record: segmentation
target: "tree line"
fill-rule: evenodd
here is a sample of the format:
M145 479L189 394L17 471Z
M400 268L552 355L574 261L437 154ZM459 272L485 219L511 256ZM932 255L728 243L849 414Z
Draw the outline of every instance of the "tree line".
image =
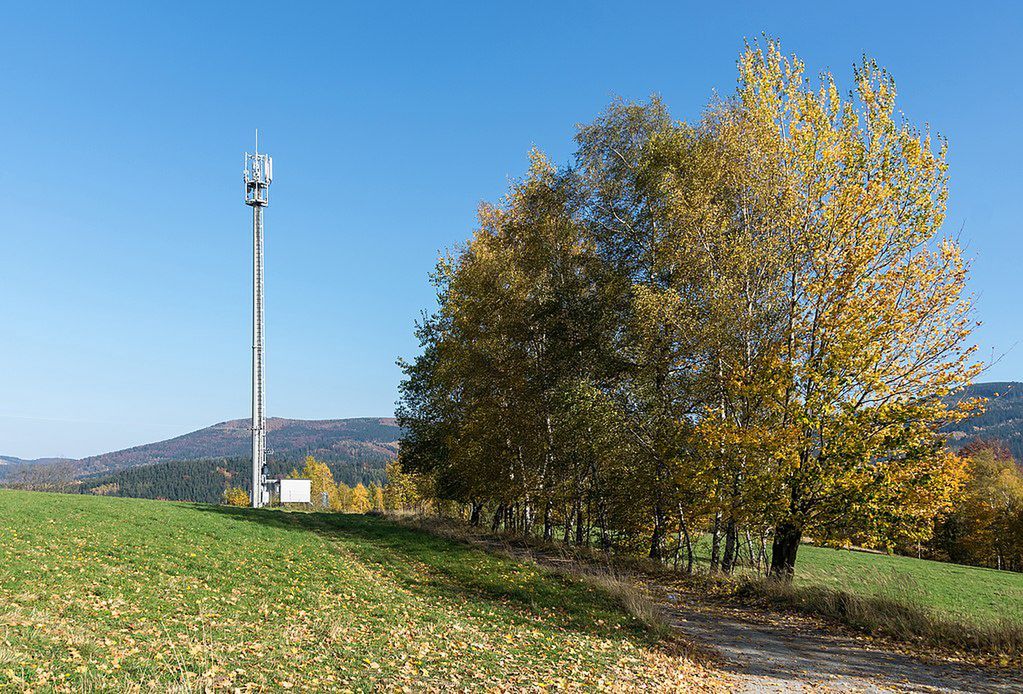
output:
M936 516L948 511L970 473L966 459L947 451L941 427L961 420L980 406L976 400L948 398L980 372L969 337L974 326L960 245L942 233L948 192L947 143L898 114L894 79L869 58L854 69L852 88L844 96L830 73L810 80L802 63L769 41L748 46L740 56L735 91L712 100L695 123L674 121L658 97L641 104L616 100L594 122L578 127L574 162L556 168L542 152L531 152L529 170L498 205L482 204L471 240L440 259L432 275L438 306L416 324L421 353L404 368L397 419L404 430L399 464L437 499L464 509L470 522L544 538L645 555L692 570L696 536L711 534L711 569L729 572L740 562L763 566L781 579L793 575L800 540L892 547L930 539Z
M1002 441L980 439L967 444L960 452L967 465L966 481L951 510L936 519L932 538L917 547L901 547L903 552L929 558L1002 570L1023 571L1023 469L1012 455L1008 446Z
M353 488L342 481L335 481L334 475L328 464L311 456L307 456L302 469L293 468L286 477L293 479L310 479L311 503L298 505L314 510L353 513L379 512L402 509L406 500L399 496L400 473L393 468L393 462L387 467L394 479L385 486L373 480L366 486L360 480ZM223 490L221 502L227 505L240 506L249 506L251 497L248 489L243 486L229 486ZM279 500L271 499L271 505L277 504Z
M7 476L1 483L6 487L26 490L92 494L126 497L188 501L203 503L219 503L226 489L232 487L247 488L251 474L251 458L233 457L172 461L132 467L112 472L82 478L73 463L55 463L27 465ZM384 486L386 479L385 465L373 461L372 467L363 461L331 460L324 463L346 488L367 490ZM268 460L268 472L271 476L285 475L294 468L295 461L276 455Z

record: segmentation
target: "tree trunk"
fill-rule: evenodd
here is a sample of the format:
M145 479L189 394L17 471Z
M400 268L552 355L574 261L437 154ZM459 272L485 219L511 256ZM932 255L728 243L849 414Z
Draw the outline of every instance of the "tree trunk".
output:
M750 569L753 570L756 564L755 552L749 527L747 526L744 531L745 539L749 561Z
M714 522L712 530L712 542L710 564L711 573L717 572L720 567L720 548L721 530L721 513L717 512L714 518Z
M686 574L692 574L694 561L694 551L690 535L681 510L681 503L680 506L680 527L685 544L687 559Z
M587 498L586 509L586 520L585 541L585 545L588 549L592 543L592 533L593 517L591 500Z
M758 573L764 572L767 566L767 559L766 538L765 536L766 530L762 529L760 530L759 545L757 559L757 567Z
M725 540L725 544L722 562L722 571L729 576L732 573L737 562L739 548L738 547L738 531L735 519L730 517L726 523Z
M606 501L601 493L597 468L595 463L591 461L591 493L593 497L597 499L597 513L600 530L600 545L602 550L606 552L610 549L610 540L608 532Z
M802 527L791 521L783 521L776 528L772 546L772 552L770 574L774 578L785 581L790 581L793 577L797 553L802 535Z
M664 520L662 512L659 505L655 505L654 512L654 526L651 538L649 554L649 558L660 561L662 557L662 546L664 531Z
M543 540L546 542L551 542L553 535L553 522L552 520L553 500L547 500L544 507L543 528Z
M679 563L682 544L682 532L683 524L680 520L676 537L673 561L673 570L677 572L679 567Z
M496 532L499 528L502 520L504 516L504 504L499 504L494 514L491 526L491 531Z
M470 526L477 527L480 525L480 518L482 510L482 503L478 502L473 502L471 505Z

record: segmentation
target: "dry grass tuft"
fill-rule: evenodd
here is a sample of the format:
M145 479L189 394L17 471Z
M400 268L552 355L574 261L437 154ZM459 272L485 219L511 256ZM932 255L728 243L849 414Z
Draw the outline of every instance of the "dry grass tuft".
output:
M662 637L671 633L670 623L665 614L632 578L617 572L610 568L598 570L580 564L567 564L566 566L551 569L556 573L576 579L594 587L609 596L629 614L649 629Z
M19 653L12 648L5 646L0 646L0 667L15 665L20 662Z

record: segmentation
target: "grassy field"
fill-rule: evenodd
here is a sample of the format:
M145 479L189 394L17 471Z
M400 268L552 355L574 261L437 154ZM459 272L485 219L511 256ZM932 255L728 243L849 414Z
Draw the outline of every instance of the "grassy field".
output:
M609 595L589 584L493 556L374 517L264 511L114 498L0 491L0 687L44 691L277 690L447 690L452 688L646 685L658 689L717 688L717 676L672 651Z
M798 552L796 584L848 590L857 594L893 598L923 607L953 619L972 621L979 624L996 622L1004 618L1023 622L1023 574L898 556L892 556L808 546L802 546Z
M803 545L798 552L795 579L796 586L818 587L842 590L866 597L882 597L921 607L947 618L987 625L1005 619L1023 622L1023 574L919 559ZM697 548L701 565L709 564L709 538L701 540Z

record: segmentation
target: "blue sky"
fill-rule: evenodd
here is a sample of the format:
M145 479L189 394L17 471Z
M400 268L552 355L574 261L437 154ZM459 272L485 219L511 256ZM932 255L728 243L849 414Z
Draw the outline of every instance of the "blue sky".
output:
M966 3L886 3L407 3L5 3L0 32L0 268L0 455L82 456L155 440L247 414L249 405L250 215L241 198L241 158L258 126L276 168L267 220L268 399L270 415L303 418L391 415L400 374L393 361L414 354L413 320L433 299L426 277L439 252L470 235L478 202L496 199L524 169L533 144L567 162L575 124L592 119L615 94L635 100L659 92L679 119L695 118L714 90L731 91L743 37L777 36L815 72L829 68L848 86L852 65L866 51L895 74L905 114L949 137L952 184L948 229L960 234L974 263L972 285L983 327L975 334L985 357L1007 353L983 379L1023 379L1020 271L1023 247L1016 211L1021 195L1021 62L1017 48L1023 13L1014 2L971 11Z

